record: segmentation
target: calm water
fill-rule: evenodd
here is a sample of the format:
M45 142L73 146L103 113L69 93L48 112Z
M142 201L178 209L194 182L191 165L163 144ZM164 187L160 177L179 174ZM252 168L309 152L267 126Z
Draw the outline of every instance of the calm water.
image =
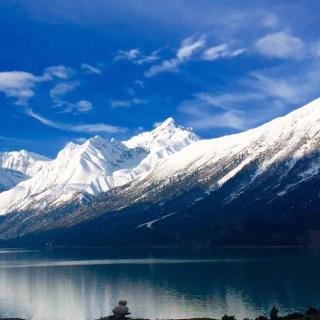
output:
M305 309L311 305L320 306L320 251L301 249L233 249L229 248L206 251L197 251L170 249L126 249L46 250L42 251L30 250L12 250L0 249L0 316L16 316L39 320L54 320L65 319L76 320L93 319L108 314L119 298L126 298L134 317L152 318L220 317L224 314L236 315L239 319L243 317L251 317L268 312L273 305L277 305L282 313Z

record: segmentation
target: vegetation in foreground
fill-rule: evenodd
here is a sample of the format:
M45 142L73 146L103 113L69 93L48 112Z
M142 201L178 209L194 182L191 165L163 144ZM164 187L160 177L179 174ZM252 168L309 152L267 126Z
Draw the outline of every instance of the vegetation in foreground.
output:
M279 314L279 310L275 307L274 306L270 312L269 317L265 316L260 316L255 319L256 320L320 320L320 309L315 308L311 307L304 313L295 312L284 316L280 316ZM221 320L237 320L235 316L224 315ZM114 316L107 316L109 317L104 317L96 320L115 320ZM215 320L216 319L210 318L190 318L190 319L187 320ZM124 319L139 320L148 320L146 319L138 319L126 318ZM243 320L254 320L252 319L247 318ZM188 319L174 319L177 320L186 320Z
M272 307L274 308L270 312L269 317L262 315L255 319L251 319L247 318L243 320L320 320L320 309L315 308L311 307L304 313L295 312L287 315L281 316L279 315L279 311L276 307ZM218 320L213 318L191 318L189 319L174 319L177 320ZM235 316L224 315L221 320L238 320ZM108 316L95 320L116 320L114 316ZM27 319L15 318L0 318L0 320L25 320ZM127 317L122 319L130 320L149 320L147 319L133 318Z

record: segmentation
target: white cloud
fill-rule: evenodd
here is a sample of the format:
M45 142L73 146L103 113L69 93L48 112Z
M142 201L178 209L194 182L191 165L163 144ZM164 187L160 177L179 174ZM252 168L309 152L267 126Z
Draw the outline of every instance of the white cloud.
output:
M184 60L189 59L196 50L204 46L205 44L205 39L204 37L200 37L198 40L194 41L193 38L188 38L183 41L182 45L179 49L177 53L177 58L180 60Z
M189 126L196 129L205 130L217 128L229 128L238 130L242 130L246 129L246 125L247 121L246 117L242 114L238 114L234 112L226 112L224 113L215 115L209 114L205 114L205 116L200 118L189 121Z
M277 32L268 34L257 41L255 45L257 51L261 54L268 57L281 58L290 58L298 60L303 58L306 52L305 43L299 38L291 35L286 32L280 31L282 32Z
M92 110L92 103L89 101L85 100L81 100L76 103L76 108L77 108L76 110L81 113L88 112L91 110Z
M26 111L29 116L35 119L41 123L47 126L66 131L69 131L85 133L119 133L124 132L127 130L124 128L101 123L93 124L86 124L80 125L66 124L54 121L46 118L36 113L31 109L27 109Z
M249 101L257 101L261 100L265 98L265 94L258 92L247 92L243 91L236 93L228 93L217 95L205 92L201 93L195 94L195 98L207 104L219 109L224 110L233 110L241 103Z
M238 130L242 130L246 128L248 124L248 120L245 112L230 106L226 106L220 103L233 98L229 97L216 96L208 93L199 93L192 99L182 102L178 108L179 111L187 116L187 125L199 130L207 130L217 128L229 128Z
M29 99L34 96L35 93L34 90L37 84L48 81L52 81L54 78L65 79L69 78L72 73L72 69L68 68L64 66L52 66L45 69L43 75L39 76L36 76L31 73L22 71L12 71L0 72L0 91L4 93L7 97L11 97L16 98L15 104L20 105L26 105Z
M129 107L133 105L137 105L146 103L146 100L135 98L131 100L111 100L111 106L114 108L124 108Z
M142 54L140 50L136 48L137 49L132 49L127 51L119 50L117 56L115 57L115 61L121 60L125 60L130 61L135 64L140 65L154 62L160 59L159 53L164 48L160 48L151 52L151 54L147 55Z
M181 46L176 53L176 57L171 59L165 60L159 65L152 66L151 68L144 73L145 77L151 77L163 72L177 72L180 65L186 61L191 58L195 51L201 48L205 45L205 39L203 36L194 41L193 38L188 38L183 41Z
M59 113L71 113L71 112L75 114L84 113L86 113L92 110L93 108L92 104L90 101L86 100L81 100L74 103L69 102L61 100L56 100L55 103L53 107L56 108L60 109Z
M52 66L45 68L43 76L43 80L51 80L54 78L64 79L65 80L71 77L72 73L72 69L61 65L59 66Z
M54 100L55 100L68 93L74 90L79 84L78 82L63 82L56 84L50 91L50 97Z
M23 105L27 103L28 99L34 96L34 88L38 80L38 78L32 74L27 72L19 71L10 71L8 72L0 72L0 91L4 93L8 97L12 97L17 99L15 104L19 105Z
M151 63L157 60L159 60L159 57L158 56L154 56L150 55L151 56L145 56L140 59L139 58L136 62L136 64L140 65L146 63Z
M203 54L202 57L203 60L211 61L216 60L220 58L225 58L230 57L230 58L238 56L242 54L247 50L243 48L232 50L229 49L227 44L222 44L217 46L216 46L206 49Z
M115 61L122 60L126 60L131 61L136 59L141 53L139 49L135 48L127 51L121 50L119 50L117 56L115 57Z
M252 79L247 81L249 85L250 84L252 88L262 93L266 96L272 97L274 98L278 98L282 100L286 103L297 103L301 102L303 92L301 84L293 79L292 80L285 78L275 78L256 72L251 73Z
M182 62L182 61L176 58L171 58L173 59L163 61L160 65L157 65L153 66L148 70L144 73L145 77L152 77L160 73L165 72L176 72L178 71L178 67Z
M140 58L135 61L135 63L139 65L147 63L151 63L160 59L159 52L163 49L161 48L154 51L149 55L145 56L146 55L141 56Z
M100 75L102 73L100 69L91 65L84 63L81 66L81 67L86 73L91 74L95 74Z
M284 67L274 68L258 72L252 72L246 77L240 80L236 85L237 89L227 93L219 94L208 92L202 92L195 94L193 99L184 101L179 105L178 110L185 118L186 124L200 130L209 130L215 128L229 128L239 130L249 129L279 116L283 115L294 108L298 107L311 100L319 96L318 81L320 74L320 64L311 63L307 66L303 66L300 70L289 70Z

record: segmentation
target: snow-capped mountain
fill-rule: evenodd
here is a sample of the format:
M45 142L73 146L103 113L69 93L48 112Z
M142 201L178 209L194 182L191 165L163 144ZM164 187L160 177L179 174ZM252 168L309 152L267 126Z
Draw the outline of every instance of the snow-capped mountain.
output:
M134 243L171 244L197 241L201 243L228 244L240 243L249 244L295 244L320 242L320 140L320 98L301 108L254 129L241 133L214 139L201 140L189 130L177 126L171 118L167 120L152 131L141 134L126 141L120 142L115 140L107 141L99 137L93 138L81 145L70 143L51 161L31 178L20 183L10 190L0 193L0 212L5 213L14 211L18 213L5 216L0 224L0 234L4 237L11 238L40 231L44 241L64 243L81 244L83 234L94 244ZM90 205L73 206L86 194L93 195Z
M34 153L23 150L19 151L7 152L0 153L0 191L9 189L13 187L19 183L31 177L41 170L46 163L49 159Z
M170 153L174 153L181 150L192 142L200 139L193 133L191 129L186 129L177 125L172 117L170 117L162 123L158 125L155 129L149 132L144 132L135 136L128 140L123 142L127 147L131 148L135 148L140 147L146 150L152 151L156 151L160 150L165 149Z
M24 150L19 151L7 152L0 153L0 167L3 168L9 169L20 172L28 176L33 176L39 170L41 166L45 164L46 161L49 161L49 159L38 154Z
M241 192L273 166L280 163L285 165L282 173L284 177L293 169L298 161L306 157L313 155L314 160L312 166L300 171L294 184L284 186L279 195L285 194L286 190L303 181L320 173L320 160L317 155L320 151L320 99L317 99L301 108L254 129L241 133L208 140L200 140L168 158L158 166L145 177L145 183L152 181L157 184L166 183L177 178L192 176L196 175L198 184L210 180L211 184L208 191L212 191L222 186L250 165L255 163L255 168L245 186L241 187L237 192ZM140 185L143 181L137 181Z
M13 170L4 168L0 168L0 192L7 190L14 187L16 185L22 181L26 179L26 176L20 172Z
M20 183L13 188L0 194L0 213L4 214L8 212L27 209L43 209L49 206L54 206L71 200L77 197L81 198L83 193L91 195L96 195L118 186L124 185L151 170L162 160L198 140L197 136L190 131L177 126L171 117L150 132L146 132L130 139L131 140L121 142L114 139L106 140L98 136L91 139L82 144L70 143L59 153L56 159L49 161L43 166L41 161L41 166L31 157L22 159L11 157L4 158L3 163L4 168L8 167L18 169L27 175L32 177Z

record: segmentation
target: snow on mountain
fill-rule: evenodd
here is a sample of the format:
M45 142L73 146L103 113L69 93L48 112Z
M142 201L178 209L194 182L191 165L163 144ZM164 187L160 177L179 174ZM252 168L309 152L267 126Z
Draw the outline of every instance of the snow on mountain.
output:
M25 150L20 151L6 152L0 153L0 167L13 170L18 171L28 176L33 176L45 162L50 160L47 158L42 156L35 153L29 152Z
M251 177L251 183L271 167L280 163L286 165L282 174L284 178L298 161L304 157L314 157L312 167L298 173L294 183L297 184L311 178L320 172L319 154L320 150L320 99L316 99L303 107L254 129L241 133L214 139L198 141L169 157L142 179L135 183L148 185L150 181L164 184L193 175L197 172L196 183L204 182L210 178L211 187L208 189L212 191L222 186L249 165L255 163L257 167ZM143 197L149 197L148 193L142 191ZM278 195L285 194L285 185L284 192Z
M49 161L36 173L29 169L33 173L31 178L20 183L15 187L0 194L0 214L29 208L40 209L59 204L81 196L81 192L96 195L117 186L120 186L132 181L142 174L158 165L162 160L199 139L191 132L175 125L174 120L170 118L151 131L143 133L127 141L121 142L114 139L109 141L97 136L80 145L71 142L59 153L56 159Z
M128 140L123 142L127 147L132 148L141 147L147 150L152 151L156 151L160 149L167 148L169 147L173 153L182 149L193 142L199 139L190 129L188 130L176 124L173 118L170 117L162 123L158 125L155 129L149 132L144 132L135 136Z
M206 185L208 193L218 189L247 168L251 168L248 180L230 195L230 199L236 197L253 183L271 167L281 163L281 168L278 173L280 177L285 177L300 159L307 157L311 158L311 167L301 167L290 183L281 185L281 190L277 193L279 197L295 185L318 174L320 167L320 98L303 107L259 127L241 133L213 139L201 140L191 131L178 126L171 117L151 131L142 133L126 141L121 142L113 139L109 141L96 136L82 144L69 143L58 155L56 159L49 161L28 180L23 181L10 190L0 193L0 214L27 209L40 209L61 204L79 198L85 193L94 195L131 182L124 189L133 201L144 198L149 199L158 195L156 191L148 187L153 184L159 187L169 185L176 181L186 180L190 178L191 184Z
M186 129L176 124L173 118L170 117L151 131L142 133L124 142L123 143L130 148L143 148L149 152L147 156L131 171L131 175L135 178L145 175L152 169L156 167L160 160L165 159L173 154L175 154L189 145L199 140L199 137L193 133L191 129Z
M39 172L49 159L48 159L37 154L22 150L20 151L6 152L0 153L0 191L8 189L13 187L22 181L27 179Z
M4 168L0 168L0 192L7 190L14 187L16 185L22 181L26 179L26 176L20 172L13 170Z

